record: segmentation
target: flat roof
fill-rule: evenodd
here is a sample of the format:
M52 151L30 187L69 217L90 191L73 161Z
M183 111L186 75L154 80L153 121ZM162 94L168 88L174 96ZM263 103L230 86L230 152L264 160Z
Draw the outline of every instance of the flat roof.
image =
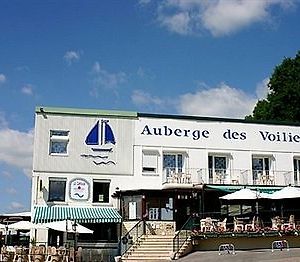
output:
M198 121L228 122L236 123L255 124L280 125L296 126L300 126L300 122L280 121L253 120L240 119L236 118L211 117L190 115L170 114L149 113L145 113L132 111L105 110L95 109L71 108L57 107L51 107L37 106L35 109L35 113L40 114L45 114L71 115L94 116L108 116L120 118L137 118L142 117L146 118L169 119L187 120Z
M51 107L37 106L35 109L35 113L40 114L47 114L68 115L74 115L95 116L108 116L132 118L137 118L137 112L126 111L108 110L89 109L71 108L55 107Z

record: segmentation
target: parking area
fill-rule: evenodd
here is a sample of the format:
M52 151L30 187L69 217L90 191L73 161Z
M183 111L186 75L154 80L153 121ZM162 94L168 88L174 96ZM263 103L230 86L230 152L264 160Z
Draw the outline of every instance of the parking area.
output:
M179 262L196 262L203 261L207 262L220 260L222 262L228 262L226 261L235 262L233 261L242 262L249 262L253 261L257 262L264 261L273 261L278 262L276 261L296 262L300 262L300 248L292 248L288 251L285 249L281 251L276 249L273 253L271 249L243 251L238 250L233 254L221 254L220 256L218 251L197 251L177 260Z

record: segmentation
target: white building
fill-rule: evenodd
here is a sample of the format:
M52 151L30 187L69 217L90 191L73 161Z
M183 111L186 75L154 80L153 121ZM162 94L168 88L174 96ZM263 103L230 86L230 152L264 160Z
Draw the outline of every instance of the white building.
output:
M88 226L97 233L91 238L96 241L101 240L117 242L120 232L117 225L122 222L118 209L125 220L135 220L146 216L150 220L159 220L176 221L180 227L192 212L204 212L208 204L199 203L204 187L211 190L236 189L246 186L260 188L265 190L286 185L300 185L300 129L297 125L258 123L243 120L172 115L147 114L143 113L61 108L36 107L32 196L32 216L34 222L46 222L71 218ZM38 242L51 242L45 232L41 232L36 236ZM195 206L191 204L190 198L197 198Z

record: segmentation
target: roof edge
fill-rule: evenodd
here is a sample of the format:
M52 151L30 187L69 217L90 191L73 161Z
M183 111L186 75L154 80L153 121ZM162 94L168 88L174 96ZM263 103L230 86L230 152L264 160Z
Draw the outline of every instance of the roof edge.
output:
M131 111L126 111L108 110L88 109L71 108L57 107L52 107L36 106L35 111L36 114L47 114L68 115L73 115L94 116L112 116L122 118L137 118L137 112Z
M164 119L167 118L175 119L201 121L228 122L237 123L252 124L256 124L277 125L299 126L300 126L300 122L281 121L269 120L251 120L234 118L216 117L197 116L193 115L185 115L167 114L163 114L143 113L137 113L138 118L139 117L158 118Z

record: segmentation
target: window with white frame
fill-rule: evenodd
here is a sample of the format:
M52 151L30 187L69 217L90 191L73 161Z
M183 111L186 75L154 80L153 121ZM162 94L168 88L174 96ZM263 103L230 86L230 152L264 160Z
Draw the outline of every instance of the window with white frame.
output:
M158 165L158 152L152 151L143 151L142 160L142 172L145 173L157 173Z
M300 179L300 158L295 158L293 159L294 173L294 183L295 185L299 185Z
M182 172L184 160L183 155L182 153L165 153L167 152L163 153L163 168L166 173L169 174L173 172L179 173Z
M253 156L252 159L252 170L253 180L254 184L257 184L265 182L270 179L270 169L271 161L270 157L258 156Z
M222 155L209 155L208 158L208 163L209 179L209 183L224 183L226 182L228 162L229 160L228 156Z
M49 148L50 154L61 155L67 155L68 151L69 135L69 131L57 130L50 130L50 150Z
M48 201L59 201L63 202L65 201L66 185L66 179L60 178L50 178L49 181L49 190Z

